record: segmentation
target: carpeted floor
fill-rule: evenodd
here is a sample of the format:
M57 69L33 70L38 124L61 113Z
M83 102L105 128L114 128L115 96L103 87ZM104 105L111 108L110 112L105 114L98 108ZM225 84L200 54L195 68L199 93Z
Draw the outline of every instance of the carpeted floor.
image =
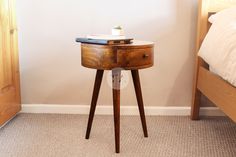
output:
M147 121L149 134L149 138L144 138L139 117L134 116L130 116L121 117L121 154L114 154L114 145L113 120L112 116L95 116L90 139L86 141L84 138L88 116L74 115L60 115L38 114L20 114L4 127L0 131L0 157L110 157L114 156L129 157L236 157L236 124L227 118L223 117L205 117L199 121L190 121L188 117L167 117L159 116L147 117Z

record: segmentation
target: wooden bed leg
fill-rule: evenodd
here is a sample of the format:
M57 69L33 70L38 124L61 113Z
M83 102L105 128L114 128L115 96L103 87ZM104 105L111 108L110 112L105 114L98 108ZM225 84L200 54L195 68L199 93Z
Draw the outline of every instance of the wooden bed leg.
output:
M193 91L192 99L191 114L191 119L194 120L199 120L199 115L201 100L201 95L202 95L200 91L198 90L197 85L198 81L198 77L199 67L201 66L205 66L205 64L203 60L199 57L196 57L195 74L194 74Z
M199 120L200 102L201 104L201 93L197 88L193 90L193 93L194 91L192 100L191 113L191 119L194 120Z

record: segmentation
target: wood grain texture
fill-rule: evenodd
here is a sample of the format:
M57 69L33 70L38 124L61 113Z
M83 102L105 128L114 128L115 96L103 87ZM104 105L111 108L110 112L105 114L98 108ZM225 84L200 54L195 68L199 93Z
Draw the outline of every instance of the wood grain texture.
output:
M11 118L18 112L19 112L21 108L20 103L20 94L19 71L18 53L17 38L16 21L15 16L15 1L13 0L0 0L0 125L4 124L7 121Z
M121 70L119 69L114 69L116 70L112 70L112 78L113 96L113 102L114 118L114 124L115 140L115 147L116 153L119 153L120 151L120 90L121 74Z
M147 128L145 114L143 100L141 88L140 78L139 75L139 71L137 70L132 70L131 73L132 73L132 77L134 85L136 96L136 97L138 104L139 111L142 124L144 135L144 137L148 137L148 133Z
M82 61L82 65L89 68L97 69L97 78L95 83L93 101L92 99L91 107L86 135L86 139L90 138L89 137L96 105L98 94L102 77L102 75L98 73L99 71L108 70L112 70L112 85L113 99L114 121L115 143L115 147L116 153L120 153L120 93L121 73L121 69L128 70L132 70L132 75L139 109L142 125L145 137L148 137L147 129L142 96L140 80L138 70L139 69L147 68L153 66L153 58L154 58L153 54L154 44L150 42L135 41L131 44L109 45L86 44L82 43L81 48L82 55L81 56Z
M93 120L96 107L99 94L102 81L104 71L102 70L97 70L94 86L92 99L91 104L89 116L87 127L86 136L86 137L84 138L89 139L92 125Z
M153 66L154 53L153 52L154 47L153 43L149 42L134 41L132 44L110 45L105 45L85 44L81 44L82 54L82 65L89 68L105 70L110 70L114 68L122 68L127 70L147 68Z
M205 95L214 103L225 113L233 120L236 122L236 88L234 87L230 84L223 80L218 76L212 73L208 70L202 67L201 66L199 70L198 81L198 89Z
M195 62L195 70L194 75L193 88L192 97L191 114L191 119L193 120L197 120L199 119L199 115L201 99L202 94L201 93L197 87L198 78L199 68L201 67L205 67L203 68L209 69L208 65L206 63L202 58L197 56Z
M209 16L209 13L218 12L229 7L235 6L236 4L236 0L199 0L198 23L197 32L196 47L196 60L194 77L193 86L192 107L191 112L191 120L195 120L199 119L199 113L201 97L201 93L202 93L223 110L225 114L232 118L234 121L235 119L234 115L233 117L232 114L236 115L236 109L232 106L234 105L228 105L227 107L228 101L230 101L236 105L236 102L234 98L226 95L228 94L225 93L231 94L229 95L236 95L236 91L232 90L233 86L228 84L227 82L223 80L218 78L219 77L215 75L210 72L208 64L200 57L197 56L197 54L202 43L210 27L208 20ZM221 89L221 91L216 95L216 90L218 93L219 89ZM206 84L206 79L210 83L211 84ZM229 106L231 106L232 111L229 111ZM202 68L206 70L203 72ZM211 88L211 90L209 90L209 85ZM219 100L218 96L222 98ZM210 76L211 77L207 77L205 76ZM202 86L206 85L206 87ZM201 85L198 84L201 83ZM218 87L221 86L223 87Z

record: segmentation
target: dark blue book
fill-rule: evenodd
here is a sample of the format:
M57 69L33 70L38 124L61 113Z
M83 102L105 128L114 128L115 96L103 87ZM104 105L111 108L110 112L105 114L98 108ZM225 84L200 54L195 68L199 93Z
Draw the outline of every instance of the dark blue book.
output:
M76 42L84 43L97 44L105 45L120 44L128 44L132 43L132 40L134 40L130 38L128 39L111 39L113 40L107 39L99 39L83 38L76 38Z

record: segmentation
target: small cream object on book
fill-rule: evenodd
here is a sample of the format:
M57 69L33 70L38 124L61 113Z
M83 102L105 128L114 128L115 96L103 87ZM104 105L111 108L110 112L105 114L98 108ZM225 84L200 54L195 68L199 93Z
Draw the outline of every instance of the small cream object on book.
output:
M87 35L87 38L90 39L97 39L100 40L98 39L103 40L122 40L127 38L123 35L107 35L101 34L97 34L95 35Z

